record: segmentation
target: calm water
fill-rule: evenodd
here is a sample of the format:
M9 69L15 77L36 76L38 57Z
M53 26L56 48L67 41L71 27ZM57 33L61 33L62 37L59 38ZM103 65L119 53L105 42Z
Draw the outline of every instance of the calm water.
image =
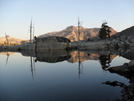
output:
M110 67L125 64L123 63L131 61L127 59L114 54L107 54L99 53L101 54L94 53L90 53L74 51L70 52L63 51L63 52L57 51L59 52L44 52L36 54L31 52L24 52L20 53L10 52L1 52L0 55L0 101L108 101L106 100L112 101L116 99L121 99L121 92L122 88L118 86L115 86L115 87L103 84L101 83L108 81L118 81L124 83L128 85L129 80L117 74L108 72L106 66L106 65ZM105 59L109 59L110 63L105 64Z

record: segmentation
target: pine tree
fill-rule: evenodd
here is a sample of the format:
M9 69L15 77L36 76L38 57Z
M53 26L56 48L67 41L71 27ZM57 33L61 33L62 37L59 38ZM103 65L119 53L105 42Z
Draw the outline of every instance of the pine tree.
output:
M111 30L110 32L110 27L106 25L108 23L104 22L106 23L103 23L101 27L102 27L99 32L99 35L100 39L104 39L109 38L110 40L110 34Z

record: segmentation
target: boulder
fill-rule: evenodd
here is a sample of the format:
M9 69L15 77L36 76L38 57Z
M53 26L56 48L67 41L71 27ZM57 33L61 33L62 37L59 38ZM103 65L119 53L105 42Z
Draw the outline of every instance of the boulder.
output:
M112 67L108 69L110 72L115 73L123 73L131 71L129 70L127 65L125 63L124 65Z
M37 51L40 51L48 49L65 49L69 47L69 44L70 40L66 38L62 37L53 36L49 36L47 37L43 37L37 38L35 45L37 49Z

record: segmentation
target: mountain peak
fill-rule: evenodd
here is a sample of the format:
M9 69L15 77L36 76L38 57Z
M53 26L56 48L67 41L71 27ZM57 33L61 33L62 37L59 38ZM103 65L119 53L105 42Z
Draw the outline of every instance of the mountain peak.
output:
M65 29L68 30L72 30L78 28L74 26L69 26Z
M75 33L78 29L78 26L69 26L65 29L63 30L68 31L75 31ZM82 30L84 30L87 29L81 26L79 28Z

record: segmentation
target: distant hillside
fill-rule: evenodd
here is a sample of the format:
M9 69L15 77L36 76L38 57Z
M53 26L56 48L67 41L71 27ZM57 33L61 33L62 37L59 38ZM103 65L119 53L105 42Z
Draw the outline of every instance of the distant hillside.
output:
M26 40L19 39L9 36L7 36L8 42L9 40L9 45L17 45L27 42ZM0 37L0 45L6 45L7 43L7 41L5 37Z
M38 36L39 37L55 36L58 36L67 38L71 40L71 42L76 41L78 41L77 35L78 29L77 31L77 27L73 26L70 26L65 29L61 31L56 32L52 32L48 33ZM89 28L79 27L81 28L80 39L81 40L85 40L89 38L92 38L98 36L98 31L99 33L100 28ZM112 33L111 32L111 36L117 33L114 29L110 28L112 29L110 29Z
M131 27L130 27L116 34L111 37L113 39L120 38L121 39L126 40L131 43L134 43L134 26L133 26Z
M11 55L15 53L16 52L0 52L0 55Z

